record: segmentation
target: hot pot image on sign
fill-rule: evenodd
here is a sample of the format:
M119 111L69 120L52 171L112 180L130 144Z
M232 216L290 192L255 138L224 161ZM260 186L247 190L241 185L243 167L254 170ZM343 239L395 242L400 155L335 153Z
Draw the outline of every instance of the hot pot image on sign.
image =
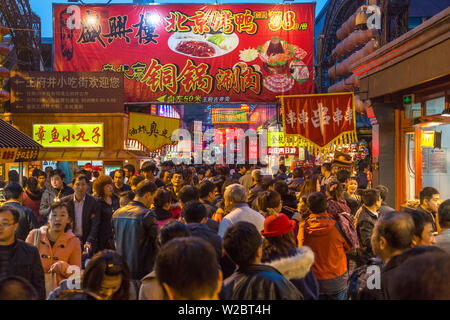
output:
M168 39L168 45L171 50L177 53L196 58L213 58L221 56L231 52L239 45L239 37L234 33L229 35L220 33L213 34L209 33L201 35L190 32L176 32Z
M268 76L263 79L263 83L266 88L271 91L274 92L278 93L285 92L289 91L294 86L295 82L293 78L289 77L285 74L278 74L274 75Z

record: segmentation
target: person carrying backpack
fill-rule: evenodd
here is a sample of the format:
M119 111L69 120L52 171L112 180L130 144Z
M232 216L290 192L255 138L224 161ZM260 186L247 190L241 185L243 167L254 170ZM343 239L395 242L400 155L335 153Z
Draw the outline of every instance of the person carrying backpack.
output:
M308 196L307 205L311 213L305 221L300 224L298 236L298 246L300 247L305 245L311 248L315 256L315 261L312 270L319 283L319 300L347 300L347 284L348 272L346 252L352 248L349 243L343 236L339 226L336 220L327 210L327 197L322 193L316 192Z

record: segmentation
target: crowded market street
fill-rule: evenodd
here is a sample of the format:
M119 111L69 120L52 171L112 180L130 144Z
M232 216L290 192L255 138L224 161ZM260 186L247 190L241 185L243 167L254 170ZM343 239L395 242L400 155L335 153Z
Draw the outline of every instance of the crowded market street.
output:
M3 0L0 4L0 239L0 300L191 300L164 307L168 314L185 318L220 318L242 315L265 317L276 316L286 307L281 300L354 300L356 305L365 300L450 300L450 59L450 0L303 0L217 1L181 1L107 0L87 1ZM197 304L193 300L216 300L216 304Z

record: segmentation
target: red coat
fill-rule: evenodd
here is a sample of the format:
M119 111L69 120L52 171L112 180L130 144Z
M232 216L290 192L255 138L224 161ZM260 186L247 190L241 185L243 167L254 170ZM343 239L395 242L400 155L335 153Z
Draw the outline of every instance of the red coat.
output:
M37 195L27 190L23 194L22 204L32 210L33 213L37 220L39 225L42 225L42 217L39 213L40 206L41 200L42 195Z

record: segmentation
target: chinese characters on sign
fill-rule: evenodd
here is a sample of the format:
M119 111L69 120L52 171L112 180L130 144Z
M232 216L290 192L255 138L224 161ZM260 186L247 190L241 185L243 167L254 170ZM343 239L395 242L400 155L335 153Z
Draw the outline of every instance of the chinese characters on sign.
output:
M129 116L128 135L128 139L140 142L146 149L146 151L151 152L166 146L176 144L171 139L173 131L180 128L180 119L164 117L154 116L146 114L136 113L131 112Z
M103 72L19 72L11 71L11 112L34 113L56 112L67 113L81 113L86 112L95 113L106 112L110 113L115 112L124 112L123 105L123 77L115 73Z
M352 93L344 93L342 94L325 94L297 96L280 96L283 112L283 125L285 138L292 137L299 137L310 151L317 152L330 149L333 143L351 143L356 141L356 129L354 112L354 98Z
M155 6L120 4L112 6L98 5L77 5L80 15L78 28L71 27L75 16L66 4L54 4L54 71L113 71L125 77L125 102L144 102L170 104L198 103L276 102L276 94L298 94L314 92L313 74L314 4L230 4L224 5L180 4L176 3ZM269 44L273 41L279 41L278 51L274 53Z
M103 142L104 138L103 131L103 123L69 124L33 124L33 139L45 147L103 147Z

